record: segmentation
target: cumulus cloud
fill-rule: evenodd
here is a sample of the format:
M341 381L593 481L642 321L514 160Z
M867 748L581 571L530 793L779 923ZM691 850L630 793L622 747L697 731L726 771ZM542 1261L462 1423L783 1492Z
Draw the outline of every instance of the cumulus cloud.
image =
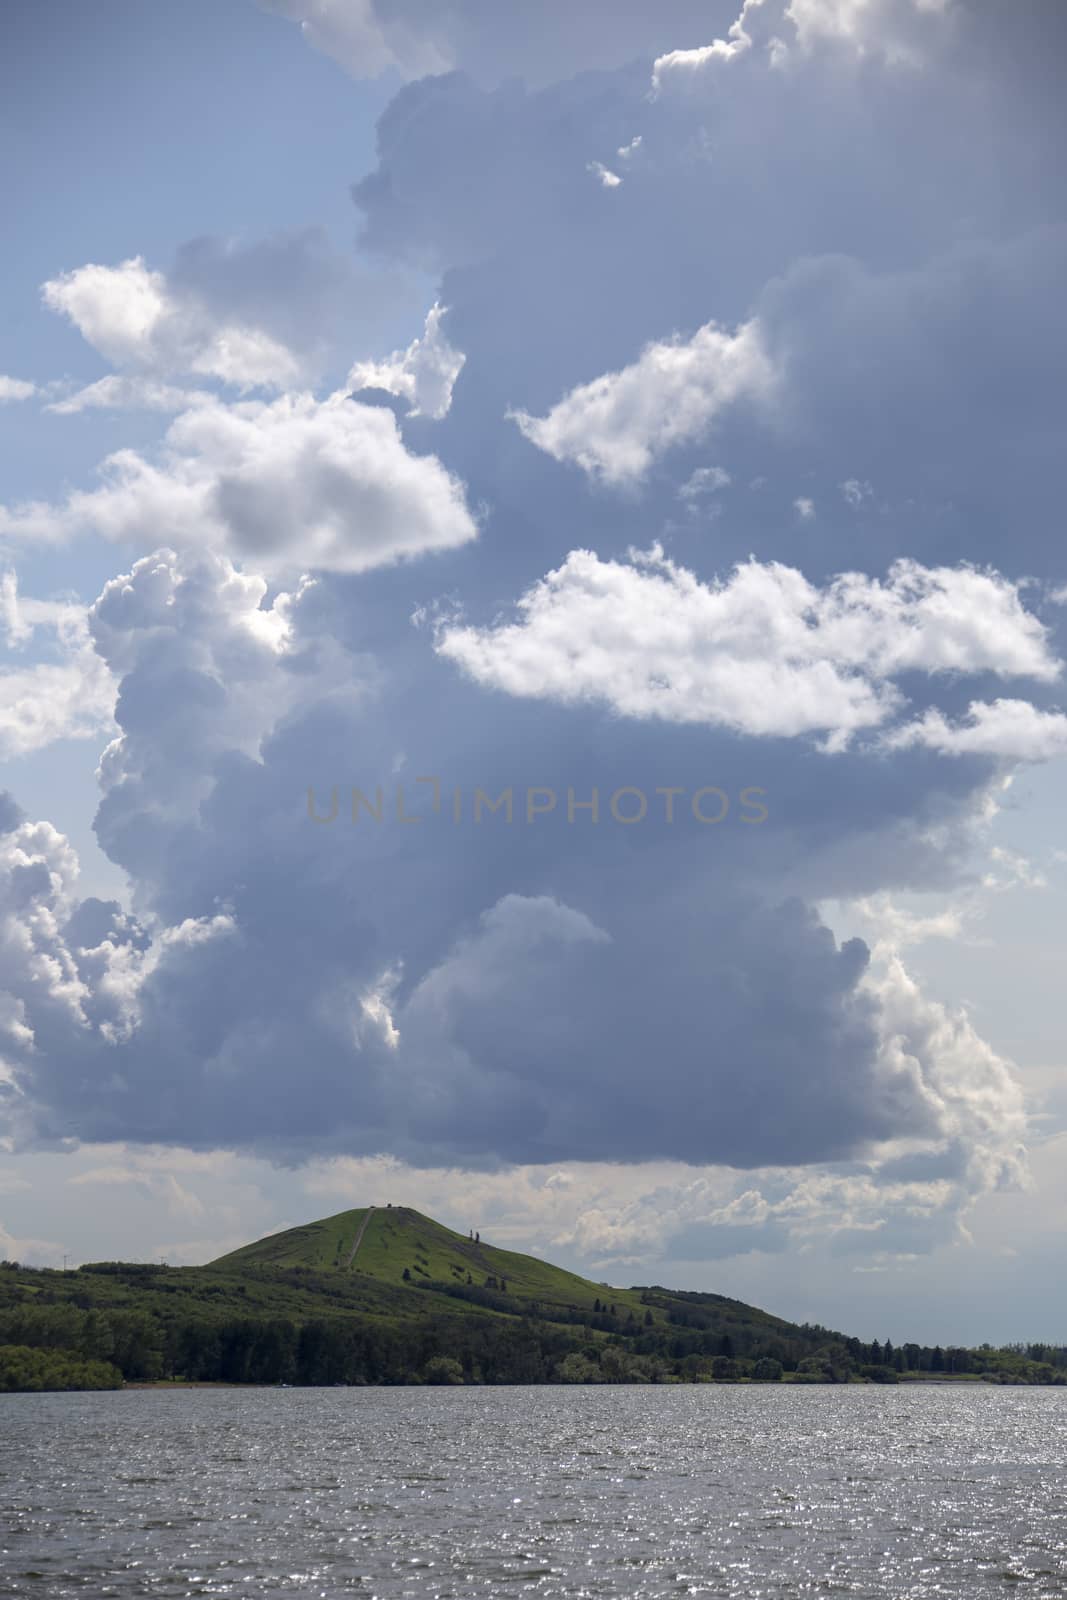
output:
M0 834L0 990L8 1004L7 1042L23 1057L35 1049L39 1030L57 1021L71 1025L76 1033L87 1022L82 1005L87 993L63 937L63 925L77 904L78 859L68 840L47 822L23 821Z
M919 65L945 38L943 25L955 0L787 0L743 0L741 11L725 36L698 48L673 50L656 58L653 70L653 91L698 83L705 69L733 61L758 46L775 66L782 66L789 58L791 46L805 55L825 46L843 47L854 57L878 56L891 65Z
M49 280L42 287L44 305L68 318L88 342L126 376L90 386L73 400L62 398L57 410L68 411L93 405L142 404L151 409L171 409L169 379L181 377L215 381L241 390L293 388L337 371L338 349L376 336L382 318L414 310L424 293L409 273L385 270L335 249L324 229L306 228L249 239L200 236L181 245L167 273L150 267L140 255L115 265L87 264Z
M0 753L9 758L29 753L61 739L86 739L99 736L110 728L115 695L115 682L91 644L85 607L71 601L43 601L19 596L16 574L10 570L0 576L0 640L4 649L0 662Z
M436 420L446 415L451 405L453 388L465 362L465 355L451 346L440 325L447 309L436 303L428 313L423 334L402 351L396 351L379 361L360 361L353 366L348 377L348 387L357 392L364 389L381 389L406 401L412 416L426 415Z
M859 54L881 54L891 63L918 64L931 48L945 41L944 25L954 8L955 0L790 0L784 15L795 29L798 46L809 50L827 41L846 45Z
M410 79L461 68L490 83L520 75L536 84L568 78L584 70L616 69L633 60L655 60L656 84L714 62L729 62L756 46L774 51L777 61L790 44L805 52L826 45L843 46L857 55L876 54L894 63L919 61L940 42L943 32L934 25L951 8L951 0L776 0L743 0L739 16L730 0L665 0L653 9L637 0L616 0L609 22L599 7L573 8L561 0L516 0L504 11L469 0L442 6L422 0L260 0L265 8L296 21L309 45L334 59L355 78L371 78L391 69ZM724 37L705 43L710 26L722 26Z
M916 1141L944 1166L949 1143L978 1147L980 1128L965 1119L934 1046L891 1047L861 942L838 943L808 907L766 893L779 873L769 856L762 889L738 850L709 859L707 841L649 835L649 847L626 843L627 873L606 869L612 836L594 829L583 843L566 827L552 848L531 829L432 833L428 820L393 839L377 825L314 827L305 813L305 775L321 773L324 753L358 752L359 770L386 774L397 747L397 700L378 666L329 634L335 614L325 581L280 596L218 555L157 553L109 584L90 614L95 647L120 684L116 738L100 762L99 841L133 878L136 914L77 896L77 859L56 831L11 819L0 988L14 998L9 1116L14 1137L224 1144L301 1158L311 1153L391 1151L417 1166L596 1160L726 1162L749 1169L866 1157L899 1141ZM705 1219L723 1254L760 1239L756 1208L728 1193ZM921 636L903 655L936 648L914 621L932 581L914 576L889 588L915 591L897 631ZM901 658L902 642L887 625L880 644L855 638L836 646L839 659ZM492 746L521 751L530 733L511 709L496 720ZM421 734L448 751L456 724L437 700ZM850 636L855 608L823 599L820 627ZM775 1216L762 1237L769 1249L787 1223Z
M673 447L703 438L723 411L741 402L766 400L774 388L775 372L765 350L759 325L755 321L742 324L732 334L710 321L687 340L679 338L647 345L635 363L575 388L540 418L520 410L511 413L526 438L557 460L576 462L588 474L615 488L637 485L652 465Z
M754 40L748 29L758 13L763 10L767 0L743 0L741 12L730 27L726 38L713 40L711 44L689 49L672 50L656 58L653 68L653 89L658 92L666 82L676 78L685 79L697 74L711 63L731 61L752 48ZM775 39L774 43L781 47L781 42Z
M625 564L578 550L517 602L518 620L485 627L444 625L436 648L478 681L513 695L604 703L623 715L725 727L758 737L819 733L837 751L858 731L885 723L902 702L891 680L904 673L990 673L1054 681L1061 670L1042 624L1022 607L1017 588L998 575L967 568L926 569L913 562L895 563L885 582L857 573L843 574L820 591L791 566L751 562L737 567L727 580L707 585L656 549Z
M160 550L109 582L90 611L89 622L97 653L123 687L116 711L118 733L101 756L99 777L105 794L98 823L110 848L122 857L121 837L128 828L139 849L135 863L144 888L156 871L150 831L196 819L200 805L213 790L219 763L238 756L258 760L263 739L297 706L312 701L356 701L368 690L369 670L329 639L312 643L300 637L293 620L315 587L305 580L293 593L277 592L266 605L267 584L261 576L240 572L222 555ZM161 721L157 708L165 703L169 713ZM174 938L182 941L181 917Z
M881 970L868 973L864 983L877 1000L883 1064L889 1073L913 1073L934 1110L944 1144L947 1173L959 1177L954 1162L961 1160L973 1168L975 1193L1021 1178L1027 1120L1021 1088L1008 1063L978 1035L965 1011L952 1009L924 995L899 958L891 957ZM904 1177L908 1158L902 1155L895 1170ZM936 1167L936 1162L927 1162L927 1170Z
M90 263L46 282L41 290L45 305L68 317L84 338L113 364L162 372L184 372L217 379L240 388L283 387L297 383L302 369L296 356L262 329L237 322L216 324L205 308L192 299L175 294L162 273L149 269L140 255L112 267Z
M271 572L316 569L356 572L467 543L478 533L460 484L434 456L416 456L405 449L393 415L386 409L357 404L341 391L321 402L309 394L287 394L270 403L206 401L179 416L168 431L159 460L152 461L132 450L120 450L103 462L101 488L74 492L61 505L31 503L0 511L0 534L32 542L62 541L85 529L109 539L145 543L162 539L178 545L224 550Z
M393 1150L415 1163L479 1165L478 1194L504 1161L559 1175L561 1161L732 1163L691 1198L676 1171L657 1239L714 1254L811 1242L828 1226L844 1249L925 1247L979 1189L1013 1177L1020 1122L1010 1078L962 1018L936 1009L858 941L837 941L809 902L923 883L949 888L962 869L995 768L857 734L918 723L968 729L958 678L1058 680L1057 646L1009 581L959 555L1063 583L1040 486L1058 485L1063 256L1056 118L1019 68L1022 28L998 29L981 59L966 28L934 78L896 69L943 20L910 4L708 4L576 6L453 4L416 0L347 6L285 0L312 40L359 72L464 66L489 82L523 71L557 89L482 91L462 73L407 84L380 120L378 170L355 187L366 239L398 277L407 263L441 269L440 315L408 349L361 364L403 405L431 418L437 460L405 449L390 411L344 399L186 404L159 454L119 453L96 496L22 511L21 532L66 535L82 527L172 545L108 586L90 619L98 653L120 683L116 737L100 762L99 843L133 878L133 911L79 899L64 845L26 825L5 892L4 1046L19 1136L230 1143L284 1157ZM157 280L144 262L121 282L56 280L123 379L69 398L83 408L135 395L166 405L200 359L221 383L220 329L253 329L306 367L317 339L314 251L244 252L201 241ZM571 827L563 802L543 825L453 825L449 805L406 828L351 819L348 785L429 772L462 792L542 781L584 797L619 783L766 786L773 820L763 829ZM680 511L719 492L707 432L738 485L765 478L769 494L733 494L712 552ZM448 672L407 617L458 590L477 625L454 619L438 635ZM754 43L723 61L677 62L648 96L653 58L739 42L738 19ZM608 1236L621 1191L605 1187L589 1247L640 1253L640 1230ZM454 549L455 565L347 579L412 551ZM857 534L850 481L897 509ZM340 786L334 824L307 817L307 786ZM800 542L788 501L803 483L821 514ZM685 554L624 559L668 525ZM552 457L644 497L594 494ZM493 514L476 552L467 498ZM834 764L814 762L799 732L839 750ZM265 585L308 566L338 577ZM980 707L996 690L968 682Z
M885 742L891 748L923 747L951 756L979 755L1017 762L1043 762L1067 753L1067 716L1059 712L1042 710L1024 700L999 698L990 703L972 702L964 718L954 722L936 708L930 708L920 718L888 733Z
M22 401L31 397L36 393L36 385L27 381L0 374L0 404Z

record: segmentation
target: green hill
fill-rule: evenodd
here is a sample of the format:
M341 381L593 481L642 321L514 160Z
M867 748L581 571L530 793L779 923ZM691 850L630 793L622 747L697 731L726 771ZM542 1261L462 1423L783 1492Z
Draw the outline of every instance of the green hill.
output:
M356 1208L273 1235L231 1252L210 1264L215 1268L289 1267L340 1272L386 1285L475 1284L506 1289L519 1302L535 1302L544 1307L590 1310L604 1299L631 1309L645 1308L638 1290L609 1289L536 1258L473 1240L406 1206Z
M972 1351L863 1341L817 1326L800 1326L728 1297L658 1287L608 1288L542 1260L460 1234L408 1207L388 1205L353 1209L263 1238L198 1268L105 1260L66 1272L0 1262L0 1388L92 1387L105 1383L174 1381L276 1384L846 1382L977 1376L1000 1382L1067 1382L1067 1350L1053 1347Z

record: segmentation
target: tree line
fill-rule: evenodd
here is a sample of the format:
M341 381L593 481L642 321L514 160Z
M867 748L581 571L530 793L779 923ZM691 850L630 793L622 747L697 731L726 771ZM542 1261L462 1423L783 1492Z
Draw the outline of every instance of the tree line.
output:
M664 1319L654 1315L664 1291L650 1291L644 1316L559 1307L555 1319L535 1312L507 1318L453 1313L426 1295L427 1310L418 1317L386 1319L342 1311L303 1317L192 1310L165 1295L167 1310L87 1305L41 1297L0 1306L0 1345L9 1351L0 1388L107 1387L120 1381L149 1382L164 1379L291 1385L459 1383L474 1384L725 1382L899 1382L909 1373L952 1376L975 1373L997 1382L1067 1384L1067 1351L1054 1345L970 1350L853 1340L819 1327L737 1315L727 1325L672 1306ZM499 1298L501 1291L484 1289L470 1299Z

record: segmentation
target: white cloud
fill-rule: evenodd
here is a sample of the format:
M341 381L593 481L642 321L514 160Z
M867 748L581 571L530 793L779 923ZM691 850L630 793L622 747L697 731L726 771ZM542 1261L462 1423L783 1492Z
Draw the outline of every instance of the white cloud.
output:
M304 37L313 48L335 59L356 79L372 78L391 68L399 70L407 78L449 71L454 63L449 46L432 36L428 29L406 24L402 16L379 17L374 0L261 0L265 8L298 22Z
M59 415L72 415L93 409L138 410L176 413L210 401L214 398L209 392L185 389L156 380L124 375L109 375L45 406L45 411Z
M732 61L752 48L754 41L747 26L756 12L761 11L767 0L743 0L741 12L729 29L727 39L718 38L707 46L671 51L660 56L655 60L653 70L653 91L658 92L667 80L689 81L711 63Z
M933 1109L941 1136L965 1150L972 1190L977 1193L1021 1178L1026 1120L1022 1091L1009 1065L977 1034L966 1013L927 998L896 955L864 977L864 985L876 1001L887 1081L901 1071L912 1074Z
M814 501L808 497L797 497L793 502L793 507L799 517L803 521L814 520L816 514Z
M922 60L932 42L937 38L936 25L945 20L953 9L954 0L790 0L784 15L794 25L798 46L807 51L826 43L845 45L859 55L880 55L893 64L916 65Z
M181 686L193 681L215 686L219 693L192 701L181 688L182 704L172 706L165 727L129 719L101 758L99 778L107 794L151 775L158 787L151 800L154 812L193 813L219 755L237 750L257 759L264 735L307 697L323 702L335 692L357 697L362 689L352 657L326 640L318 641L311 661L293 619L301 601L315 585L304 582L295 594L277 593L266 607L267 584L261 576L238 571L224 556L158 550L109 582L91 609L90 624L97 649L117 678L125 680L164 656ZM215 918L201 929L174 930L174 939L186 943L227 931Z
M688 340L677 338L647 345L635 363L573 389L541 419L520 410L511 413L526 438L559 461L575 461L588 474L615 488L636 485L671 447L701 438L725 409L739 402L766 400L773 388L776 375L764 347L758 322L750 320L731 333L710 321Z
M23 822L0 836L0 991L33 1005L35 1018L61 1016L77 1030L87 1025L84 1004L89 997L61 931L75 905L79 870L77 855L67 839L47 822ZM34 1026L21 1023L16 1055L24 1060L35 1048Z
M1048 880L1029 858L1020 853L1001 846L993 846L990 851L991 869L983 876L982 887L999 893L1016 889L1045 890L1048 886Z
M858 509L866 499L870 499L873 494L873 490L870 483L853 478L849 478L839 485L842 496L853 509Z
M709 466L694 470L688 480L678 489L678 498L691 501L703 496L716 493L731 484L731 475L720 466Z
M259 0L264 8L297 22L307 43L335 60L355 78L371 78L391 69L408 80L459 68L486 85L520 77L532 86L558 82L586 70L612 70L638 60L649 60L678 40L699 38L706 24L707 0L615 0L608 14L599 6L573 4L573 0L507 0L507 5L475 0L321 0Z
M27 381L0 374L0 404L25 400L33 396L36 391L36 385Z
M403 351L396 351L382 360L358 362L351 369L346 382L351 389L380 388L408 402L410 416L427 415L436 420L445 416L451 405L453 388L465 362L465 355L450 345L440 325L447 309L435 303L426 317L424 333Z
M1067 753L1067 716L1059 712L1043 712L1026 700L999 698L990 703L972 702L964 720L952 724L937 708L927 710L922 717L886 735L885 743L892 748L923 747L951 756L973 755L992 756L1015 761L1042 762Z
M406 451L389 409L359 405L342 392L320 402L309 394L288 394L268 403L207 401L179 416L168 430L158 464L129 449L116 452L102 464L103 486L93 491L73 491L62 505L31 503L0 511L0 533L21 540L58 542L89 529L108 539L220 549L270 572L317 569L358 572L430 551L452 548L476 537L477 529L465 503L463 487L434 456L416 456Z
M897 904L886 892L849 901L845 909L850 935L857 931L872 947L876 957L888 958L899 954L904 948L920 944L932 939L956 940L963 938L967 916L975 914L976 908L972 904L963 902L941 907L933 913L911 911ZM827 917L828 922L837 929L837 922L831 910Z
M620 187L623 181L618 174L607 168L599 161L593 161L587 164L587 171L598 178L603 187L610 189Z
M895 563L884 583L857 573L844 574L819 590L792 567L752 561L737 567L726 581L704 584L657 549L621 564L578 550L517 602L518 620L484 628L446 624L436 647L478 681L515 695L550 698L566 703L599 702L624 715L722 726L760 737L824 733L829 748L840 748L859 730L882 724L901 703L891 678L903 672L991 672L1053 681L1061 670L1039 621L1022 608L1016 588L1000 576L963 567L927 569L910 562Z
M789 58L791 46L805 55L828 46L845 47L853 57L878 56L890 65L919 66L939 39L938 27L953 10L954 0L788 0L743 0L741 11L725 37L702 47L670 51L656 58L653 70L653 93L700 84L705 70L718 64L732 62L759 46L768 53L772 66L780 66Z
M116 688L109 671L91 644L85 607L72 602L27 600L19 596L15 574L9 571L0 576L0 641L4 647L0 662L0 755L9 758L29 753L61 739L97 737L111 728ZM35 643L45 658L16 662Z
M46 282L41 291L47 307L68 317L85 339L115 366L159 374L184 372L213 378L243 390L256 387L286 387L299 382L302 370L298 356L260 327L217 320L194 295L173 290L163 273L149 269L140 255L113 267L90 263Z
M42 300L51 310L67 316L88 343L116 365L138 364L151 354L161 329L173 314L163 273L148 270L142 257L134 257L113 268L91 263L46 282L42 287Z

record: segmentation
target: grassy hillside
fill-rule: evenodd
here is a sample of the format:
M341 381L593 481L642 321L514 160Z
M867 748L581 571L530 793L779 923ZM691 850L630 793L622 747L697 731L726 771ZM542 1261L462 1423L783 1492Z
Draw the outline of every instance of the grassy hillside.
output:
M799 1326L727 1297L655 1287L612 1289L545 1262L454 1232L410 1207L369 1205L266 1237L199 1268L102 1261L64 1272L0 1262L0 1387L64 1387L165 1380L316 1384L676 1382L879 1382L982 1374L994 1381L1067 1383L1067 1350L1050 1348L968 1351L862 1342L817 1326Z
M406 1206L352 1209L263 1239L215 1260L212 1269L244 1269L259 1266L331 1269L380 1284L417 1287L430 1284L485 1285L489 1279L520 1301L537 1303L547 1311L562 1308L590 1310L604 1300L635 1311L644 1309L640 1291L609 1289L536 1258L475 1241Z

